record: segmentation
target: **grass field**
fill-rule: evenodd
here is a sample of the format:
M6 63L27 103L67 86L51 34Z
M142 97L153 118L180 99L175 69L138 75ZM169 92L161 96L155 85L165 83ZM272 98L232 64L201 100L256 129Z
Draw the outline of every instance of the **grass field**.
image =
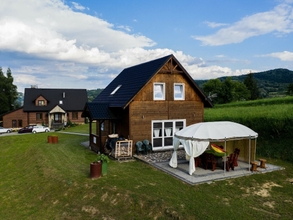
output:
M204 219L292 219L293 192L292 188L293 174L293 164L281 160L269 159L269 163L282 166L284 170L263 174L259 174L228 180L193 186L188 185L140 161L135 161L120 163L113 160L109 163L108 172L106 176L93 180L89 178L89 165L96 157L95 153L83 147L80 143L86 141L88 137L59 133L55 132L59 138L59 144L47 144L47 134L35 134L7 136L0 136L0 219L94 219ZM73 129L74 131L87 129L85 125Z
M186 184L175 178L140 161L133 161L121 163L113 160L109 163L107 175L98 179L93 180L89 178L90 163L95 160L96 154L81 145L81 142L87 141L88 137L55 132L58 136L59 144L47 144L47 133L5 136L0 134L0 219L10 220L21 219L71 219L101 219L105 220L124 219L223 219L251 220L270 219L293 219L293 166L292 162L293 154L291 144L293 131L292 126L293 98L289 97L284 99L259 100L252 102L242 102L219 106L205 111L205 121L222 120L228 120L242 123L252 128L259 133L257 149L258 156L264 156L268 163L283 167L283 170L264 174L258 174L233 179L192 186ZM88 125L81 125L64 130L88 134Z
M257 148L257 153L258 155L281 159L293 162L293 149L292 145L293 123L293 96L290 96L282 98L276 98L264 99L252 101L238 102L222 105L218 105L210 109L205 109L205 121L224 121L224 120L237 122L248 126L259 134Z

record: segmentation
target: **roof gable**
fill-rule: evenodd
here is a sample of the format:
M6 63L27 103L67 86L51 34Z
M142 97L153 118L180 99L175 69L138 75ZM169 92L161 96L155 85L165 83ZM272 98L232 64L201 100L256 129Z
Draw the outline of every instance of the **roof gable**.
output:
M129 102L142 88L161 68L173 55L170 55L165 57L134 66L125 69L105 88L92 102L104 102L109 103L109 107L120 107L125 108ZM119 85L120 87L115 93L111 95L111 94Z
M56 105L60 105L61 108L66 111L82 111L87 100L87 93L86 89L48 89L30 88L26 88L24 96L24 105L23 109L25 112L30 111L49 111L53 109ZM40 97L44 97L47 101L47 106L36 106L35 100Z
M212 104L208 101L203 93L195 83L191 77L179 62L173 55L169 55L164 57L144 63L124 69L99 95L93 100L93 102L108 103L110 107L115 107L126 108L130 102L155 74L160 71L165 72L172 73L172 71L178 71L183 73L181 74L185 74L195 90L199 95L202 99L206 106L212 106Z

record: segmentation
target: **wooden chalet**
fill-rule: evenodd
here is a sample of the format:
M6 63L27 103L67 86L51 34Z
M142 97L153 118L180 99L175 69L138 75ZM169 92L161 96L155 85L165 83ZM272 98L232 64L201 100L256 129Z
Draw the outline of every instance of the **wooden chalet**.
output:
M106 140L110 134L118 134L123 137L133 141L134 144L145 139L149 140L152 145L153 151L171 149L173 146L173 137L175 132L187 126L204 120L204 107L212 107L212 105L188 73L173 55L169 55L161 58L144 63L124 69L91 103L86 103L82 117L89 117L90 127L90 147L95 151L103 152ZM96 133L92 132L93 121L96 121ZM131 151L135 151L134 147Z
M26 88L24 96L24 105L23 107L8 113L3 116L3 126L6 127L18 128L33 124L43 124L47 125L51 128L57 128L61 127L66 123L70 121L73 123L84 123L84 119L81 116L84 106L87 101L87 93L86 89L55 89L33 88Z

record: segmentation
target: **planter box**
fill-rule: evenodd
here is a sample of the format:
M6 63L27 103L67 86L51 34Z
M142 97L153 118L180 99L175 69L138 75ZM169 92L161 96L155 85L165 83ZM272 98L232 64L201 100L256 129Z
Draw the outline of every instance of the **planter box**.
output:
M48 143L58 143L58 136L48 136L47 139Z

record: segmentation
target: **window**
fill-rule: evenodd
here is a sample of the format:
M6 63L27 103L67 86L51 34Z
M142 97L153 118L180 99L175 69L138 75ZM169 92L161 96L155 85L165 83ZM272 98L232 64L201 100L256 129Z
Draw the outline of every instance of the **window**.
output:
M43 113L36 113L36 120L40 120L43 119L42 114Z
M122 85L118 85L111 93L110 95L114 95Z
M72 112L72 119L78 119L78 112Z
M172 149L173 147L173 138L175 133L185 127L186 120L184 119L179 119L177 120L168 120L152 121L152 135L153 151L157 150Z
M23 125L22 124L22 120L20 118L18 121L18 127L22 127Z
M165 100L165 83L154 83L154 100Z
M45 106L45 101L43 100L38 100L38 106Z
M185 91L184 84L182 83L175 83L174 86L174 100L184 100L185 98Z

